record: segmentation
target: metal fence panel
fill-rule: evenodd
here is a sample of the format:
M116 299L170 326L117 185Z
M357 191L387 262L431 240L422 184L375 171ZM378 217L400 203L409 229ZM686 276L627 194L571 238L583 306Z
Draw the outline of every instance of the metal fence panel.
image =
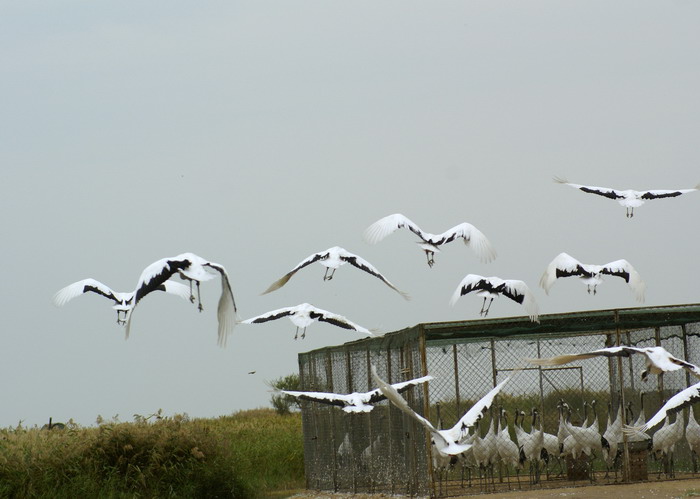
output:
M662 346L674 355L692 362L700 362L700 305L617 310L543 316L538 326L524 319L495 319L460 323L424 324L388 335L300 354L299 365L303 391L365 392L374 388L369 369L374 364L380 376L393 384L430 373L436 379L403 393L410 406L440 428L451 428L475 402L508 376L512 376L488 412L462 438L473 448L447 463L432 455L429 439L421 426L385 400L367 414L348 414L334 407L312 402L302 403L307 486L312 489L359 492L444 496L504 490L690 476L697 471L696 455L692 453L684 432L692 413L685 409L648 433L651 441L632 442L622 436L621 427L652 416L669 397L698 380L683 369L641 379L646 367L645 356L591 358L559 366L541 367L528 364L525 359L584 352L621 344L639 347ZM563 428L574 434L568 440Z

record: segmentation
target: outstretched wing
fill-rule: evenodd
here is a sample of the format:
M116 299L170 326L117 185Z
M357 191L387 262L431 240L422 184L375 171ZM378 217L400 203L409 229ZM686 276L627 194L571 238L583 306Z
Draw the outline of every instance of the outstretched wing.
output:
M668 190L653 190L643 191L643 193L640 197L647 200L664 198L675 197L679 196L683 194L697 191L700 187L700 184L694 188L690 189Z
M413 222L402 214L398 213L384 217L371 225L364 232L363 236L366 241L371 244L375 244L394 232L401 228L407 228L425 242L429 242L426 238L422 230Z
M653 428L662 422L669 415L677 412L688 406L700 401L700 382L679 392L673 396L660 408L658 412L643 425L636 427L624 425L623 432L629 435L638 432L645 432Z
M225 347L228 335L232 332L236 324L237 318L237 309L231 288L228 275L224 267L216 263L208 262L203 265L215 270L220 273L222 286L222 290L219 301L217 310L218 326L218 339L217 344L221 347Z
M370 336L375 336L369 330L350 321L344 317L315 307L311 307L312 309L309 315L312 319L328 323L346 329L355 330L359 332L367 334Z
M391 385L398 393L402 393L414 386L432 380L432 376L428 375L423 377L417 378L404 382L396 383ZM379 388L363 394L363 401L366 403L375 403L386 399L386 397Z
M85 293L92 292L103 296L117 303L122 302L117 293L103 283L91 278L87 278L69 285L63 288L56 293L53 298L53 303L57 306L62 306L74 298Z
M619 191L611 188L603 187L588 186L577 184L570 183L566 180L562 179L558 177L554 177L555 182L564 184L580 190L587 193L595 194L612 199L620 199L626 197Z
M612 357L622 356L623 357L629 357L631 354L638 353L646 354L645 349L626 346L615 346L582 353L557 356L549 358L525 359L529 363L542 366L554 366L561 365L580 360L588 359L601 356Z
M129 339L131 325L133 314L137 304L147 295L152 292L161 289L164 283L180 270L188 268L192 261L181 255L173 258L166 258L156 261L145 268L139 278L134 294L134 302L125 327L125 338Z
M582 263L563 251L552 260L543 274L540 280L540 285L545 291L548 294L551 287L558 278L574 276L581 276L588 277L592 274L585 269Z
M425 428L431 435L437 451L442 455L457 455L467 450L472 446L469 444L460 444L454 439L450 440L450 431L438 431L429 421L412 410L404 398L398 392L394 387L383 380L377 374L376 368L373 364L371 368L373 381L378 385L380 390L389 400L394 405L407 415L415 420Z
M287 307L285 308L277 309L246 320L241 321L241 323L250 324L263 323L292 315L296 312L296 307Z
M604 274L616 276L623 278L628 283L634 294L637 301L643 302L646 286L638 273L627 260L621 259L605 264L600 273Z
M188 301L191 295L189 286L183 284L172 280L167 280L160 286L157 289L173 295L178 296Z
M485 291L496 292L496 288L489 280L482 276L474 274L468 274L462 280L455 291L450 301L450 305L454 305L459 298L471 292L483 290Z
M282 393L296 397L300 399L318 402L326 404L333 405L343 408L355 405L358 395L363 404L371 404L387 399L378 388L362 394L341 394L318 392L306 392L298 391L276 390L277 393ZM427 376L415 379L405 382L399 383L392 385L399 393L406 391L412 386L431 380L433 376ZM362 412L367 412L372 408L366 408ZM357 412L355 411L346 409L346 412Z
M467 246L471 247L483 263L488 263L496 258L496 252L490 242L483 233L471 224L464 222L438 235L431 238L430 242L437 246L448 243L458 238L462 238Z
M520 280L505 280L502 286L501 294L522 305L532 322L539 322L538 317L539 309L533 294L527 285L527 284Z
M373 266L368 262L362 258L345 250L339 251L341 260L342 260L365 272L378 278L379 279L392 289L401 295L404 299L409 300L410 298L408 294L398 289L390 282Z
M328 256L328 250L322 252L316 253L311 255L301 262L295 267L286 274L276 281L271 284L262 294L266 294L276 290L280 288L286 284L296 272L307 266L320 260Z
M161 285L179 271L187 268L191 265L191 261L187 258L173 257L175 258L166 258L156 261L145 268L139 278L135 291L134 307L148 294L153 291L158 290Z
M490 391L470 408L450 430L450 434L453 440L457 441L466 435L467 432L489 408L493 402L496 396L507 382L512 378L509 376Z
M393 386L389 384L378 376L375 365L371 365L371 374L374 381L378 388L385 397L399 409L423 426L434 436L436 436L445 441L444 437L441 436L435 428L428 420L421 416L411 409L406 401Z
M337 406L342 408L350 403L349 397L347 395L319 392L305 392L297 391L277 390L277 392L286 394L304 400L312 401Z
M696 377L700 378L700 367L688 362L681 359L675 358L677 357L670 356L669 361L679 366L688 371Z

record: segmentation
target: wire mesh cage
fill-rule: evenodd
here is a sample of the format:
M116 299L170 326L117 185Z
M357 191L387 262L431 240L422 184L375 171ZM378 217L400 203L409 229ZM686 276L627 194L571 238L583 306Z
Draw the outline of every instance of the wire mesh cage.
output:
M389 334L299 354L301 390L341 393L364 392L374 389L370 366L375 366L380 377L392 384L430 374L435 378L428 383L413 386L402 394L411 408L441 430L460 424L461 417L497 384L508 380L489 409L469 428L459 428L460 442L471 446L464 453L444 458L431 443L430 434L415 420L385 400L368 413L347 413L335 407L308 401L302 402L307 488L322 490L440 496L448 496L516 489L637 481L691 476L697 472L697 458L690 445L700 452L700 429L691 408L681 410L646 433L623 434L623 425L639 426L651 418L670 396L698 381L685 369L642 377L647 368L644 354L621 357L597 356L560 365L536 366L526 359L554 357L620 345L640 347L664 346L673 356L693 362L700 361L700 305L624 309L541 316L539 324L518 318L423 324Z

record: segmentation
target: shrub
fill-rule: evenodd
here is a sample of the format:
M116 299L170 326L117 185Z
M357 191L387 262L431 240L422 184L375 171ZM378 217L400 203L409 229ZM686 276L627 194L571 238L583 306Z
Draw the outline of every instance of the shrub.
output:
M45 431L20 427L0 430L0 497L104 497L108 498L137 497L202 497L221 498L254 497L279 487L297 487L303 485L303 458L300 415L282 418L269 409L243 412L216 419L190 419L185 416L161 417L152 422L147 418L137 417L134 423L107 422L93 428L83 428L70 424L65 431Z

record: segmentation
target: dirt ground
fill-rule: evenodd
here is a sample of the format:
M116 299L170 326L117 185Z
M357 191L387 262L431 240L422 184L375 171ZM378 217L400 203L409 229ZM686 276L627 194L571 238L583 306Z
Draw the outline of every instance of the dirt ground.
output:
M534 490L501 492L486 494L479 494L455 497L451 499L472 499L476 498L493 499L499 498L510 499L548 499L555 498L578 499L598 499L607 497L611 499L662 499L700 497L700 479L684 479L680 480L654 481L631 484L617 484ZM296 499L372 499L398 497L385 494L336 494L317 491L300 491L287 495L281 495L275 497L290 497Z

